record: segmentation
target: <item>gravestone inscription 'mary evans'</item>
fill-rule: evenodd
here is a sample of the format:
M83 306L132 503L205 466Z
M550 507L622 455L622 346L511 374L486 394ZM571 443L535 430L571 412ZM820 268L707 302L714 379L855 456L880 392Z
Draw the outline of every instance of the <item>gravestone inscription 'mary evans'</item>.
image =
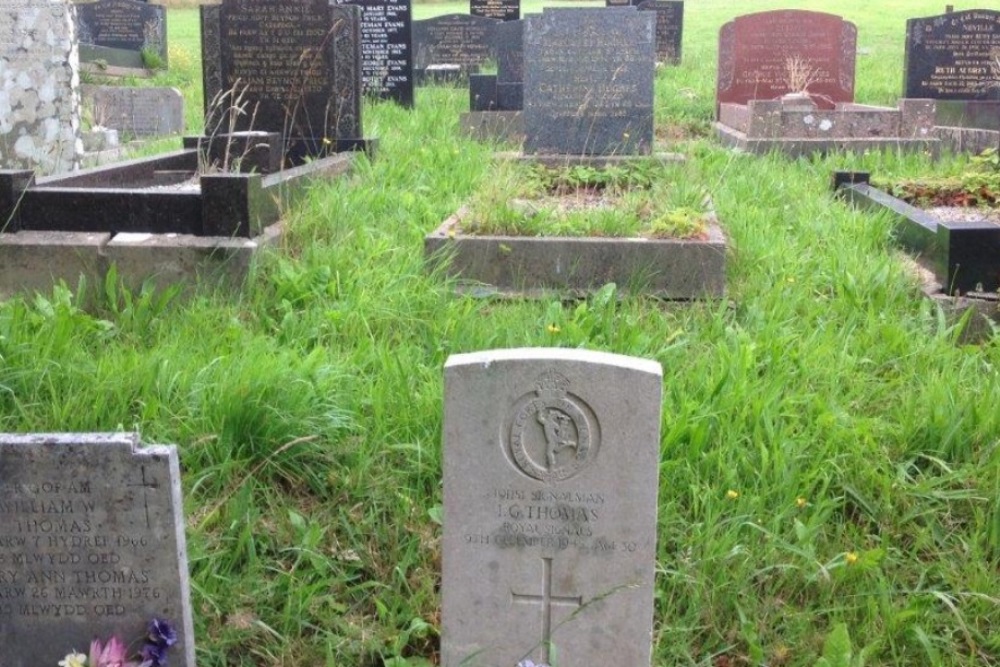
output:
M278 132L288 141L304 141L310 154L318 154L338 139L359 139L361 135L361 73L360 8L350 5L333 5L323 0L223 0L222 5L201 5L203 67L206 113L206 132L210 133L216 122L228 129L229 111L239 98L246 111L235 118L235 131L256 130Z
M365 94L382 99L392 100L404 106L412 107L414 103L413 59L412 42L412 0L349 0L345 3L361 7L361 20L360 24L363 86Z
M34 435L0 435L0 642L2 667L33 667L56 664L73 649L86 651L92 639L118 635L128 645L141 640L152 617L165 619L177 630L178 642L170 651L172 664L194 667L193 634L177 452L173 446L140 446L136 436L120 434L42 434Z
M523 150L527 154L620 155L650 153L653 139L653 82L655 61L654 15L650 12L641 12L632 7L617 8L544 8L542 15L530 15L524 19L524 105L525 141Z
M448 667L473 664L485 667L511 667L526 658L546 664L573 665L650 665L656 524L661 384L661 368L657 362L604 353L561 349L513 349L451 356L445 367L443 599L442 665Z
M680 0L647 0L638 4L639 10L654 11L656 15L655 31L656 41L656 58L658 62L674 64L680 64L682 57L682 42L684 2Z
M0 0L0 169L38 169L49 174L70 170L77 165L82 146L79 135L78 51L74 37L74 5L64 2L35 2L31 0Z
M770 100L792 92L808 92L817 106L823 109L832 109L837 102L853 102L857 31L855 25L835 15L803 10L775 10L740 16L722 26L719 35L718 65L716 103L744 104L753 99Z
M931 98L941 100L961 100L1000 101L1000 11L982 10L970 10L907 20L907 36L905 48L905 96L912 98Z
M163 6L137 0L98 0L77 5L77 24L80 43L89 45L133 51L149 49L156 53L163 59L167 59L166 18L166 11Z

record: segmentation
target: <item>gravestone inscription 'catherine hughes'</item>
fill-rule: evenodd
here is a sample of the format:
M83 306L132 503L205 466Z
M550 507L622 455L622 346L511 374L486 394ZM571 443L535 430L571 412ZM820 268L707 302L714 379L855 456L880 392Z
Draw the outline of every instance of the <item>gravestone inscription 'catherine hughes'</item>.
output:
M206 133L211 133L216 123L227 130L230 118L229 110L239 101L245 108L245 113L235 117L235 131L259 130L280 133L288 142L301 141L309 154L320 154L339 139L359 139L361 135L361 69L360 8L350 5L333 5L324 0L223 0L222 5L201 5L203 66L206 115Z
M30 0L0 0L0 169L38 169L47 174L71 170L77 165L82 146L79 135L78 51L74 37L74 5L64 2L34 2Z
M654 17L652 12L641 12L632 7L610 8L547 8L539 15L529 15L524 19L523 94L525 133L524 154L605 155L648 154L651 150L653 139L653 84L655 61Z
M412 44L412 0L347 0L346 4L361 6L361 25L362 79L365 94L382 99L392 100L403 106L412 107L414 103L413 57Z
M931 98L941 100L961 100L1000 101L1000 11L984 10L970 10L929 17L907 20L907 36L905 48L905 96L912 98Z
M547 664L648 666L650 662L656 526L662 367L656 362L606 353L561 349L512 349L451 356L445 367L443 594L442 666L512 667L525 658Z
M85 652L94 638L105 640L114 634L135 648L142 643L150 619L164 619L177 630L177 644L169 650L171 665L194 667L193 634L177 452L173 446L140 446L136 436L120 434L41 434L33 435L0 435L0 647L0 667L54 666L74 649Z
M793 92L807 92L820 109L832 109L838 102L853 102L857 31L855 25L835 15L803 10L775 10L740 16L722 26L719 35L719 46L716 103L746 104L749 100L771 100Z

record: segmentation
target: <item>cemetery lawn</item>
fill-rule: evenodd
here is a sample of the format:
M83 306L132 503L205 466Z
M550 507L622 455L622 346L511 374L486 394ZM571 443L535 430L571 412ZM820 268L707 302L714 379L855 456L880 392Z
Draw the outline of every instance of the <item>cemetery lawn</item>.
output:
M964 344L965 320L954 322L918 293L916 280L893 245L887 217L847 208L829 192L832 170L862 170L893 179L954 175L968 169L970 158L876 153L793 160L732 154L696 132L668 147L688 154L691 186L709 193L732 244L726 301L679 304L619 295L614 285L583 301L494 301L455 296L451 282L424 269L423 236L489 182L491 147L459 138L456 121L468 103L466 90L420 88L415 111L375 104L366 109L365 134L381 138L377 160L360 162L351 178L316 185L303 205L288 211L282 247L261 261L243 293L123 291L112 274L104 284L70 285L0 303L0 424L5 432L139 430L145 442L177 443L181 456L198 659L203 667L230 665L426 666L437 663L440 580L442 365L454 353L523 346L583 347L655 359L665 368L653 664L713 666L1000 665L1000 344ZM686 7L684 65L657 73L657 124L707 129L713 111L715 34L737 12L828 3L701 0ZM859 26L858 102L894 103L899 94L905 17L940 13L938 0L844 1L836 10ZM197 44L196 9L174 9L169 14L171 44ZM189 108L200 109L200 76L170 52Z

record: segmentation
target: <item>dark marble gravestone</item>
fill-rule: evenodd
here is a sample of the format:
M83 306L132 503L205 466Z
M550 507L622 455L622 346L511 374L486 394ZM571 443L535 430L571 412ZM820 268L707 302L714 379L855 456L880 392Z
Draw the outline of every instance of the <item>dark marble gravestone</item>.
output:
M99 0L77 5L77 31L79 42L84 45L139 52L145 49L151 50L165 61L167 57L166 12L164 7L137 0Z
M364 93L375 98L395 101L403 106L412 107L414 103L412 32L412 0L349 0L344 3L361 7L361 23L362 77Z
M740 16L720 28L716 103L744 104L753 99L774 99L791 92L800 92L804 86L818 107L831 110L837 102L853 102L857 30L855 25L835 15L802 10L776 10ZM806 77L791 77L789 71L797 67Z
M984 10L970 10L929 17L907 20L907 35L905 49L905 97L950 100L1000 101L1000 11Z
M606 0L606 7L624 7L636 5L640 3L630 0Z
M655 30L653 13L624 8L545 8L542 14L525 18L524 41L524 90L525 154L607 155L647 154L651 151L653 136L653 90Z
M499 19L505 21L512 21L520 19L520 0L470 0L470 14L476 16L488 18Z
M95 637L104 642L114 633L129 647L129 658L138 653L153 617L167 621L177 631L177 643L167 650L168 663L177 667L194 667L194 639L187 564L179 464L175 446L141 446L135 434L0 434L0 642L3 667L55 665L73 650L86 652Z
M658 62L677 64L681 63L684 1L667 0L647 0L638 5L639 9L645 11L654 11L656 15L655 33L656 37L656 58Z
M330 4L324 0L224 0L221 5L201 5L203 70L206 112L206 134L211 135L216 128L228 129L234 101L240 101L246 113L234 116L235 131L275 131L285 138L289 152L304 152L311 155L323 154L339 140L359 139L362 135L361 108L362 95L361 70L360 7Z
M441 65L458 65L463 73L475 72L485 61L496 59L496 28L503 23L501 20L461 14L451 14L415 21L413 26L414 67L418 75L429 67Z
M470 110L475 111L520 111L523 107L523 20L505 22L496 27L497 74L482 74L470 75Z

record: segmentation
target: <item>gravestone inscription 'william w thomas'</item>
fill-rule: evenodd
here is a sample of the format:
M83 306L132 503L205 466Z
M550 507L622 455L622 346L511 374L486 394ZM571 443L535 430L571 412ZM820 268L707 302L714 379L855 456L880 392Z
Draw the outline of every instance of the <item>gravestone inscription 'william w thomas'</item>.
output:
M141 645L151 619L165 619L177 632L177 642L168 651L168 660L176 667L194 667L194 644L177 451L173 446L154 445L141 447L136 436L123 434L0 434L0 667L54 666L73 650L86 652L92 639L106 640L113 634L133 649Z
M522 660L570 667L604 665L648 666L650 661L657 504L659 438L662 370L657 362L598 352L560 349L513 349L451 356L445 367L443 601L443 666L512 667Z

